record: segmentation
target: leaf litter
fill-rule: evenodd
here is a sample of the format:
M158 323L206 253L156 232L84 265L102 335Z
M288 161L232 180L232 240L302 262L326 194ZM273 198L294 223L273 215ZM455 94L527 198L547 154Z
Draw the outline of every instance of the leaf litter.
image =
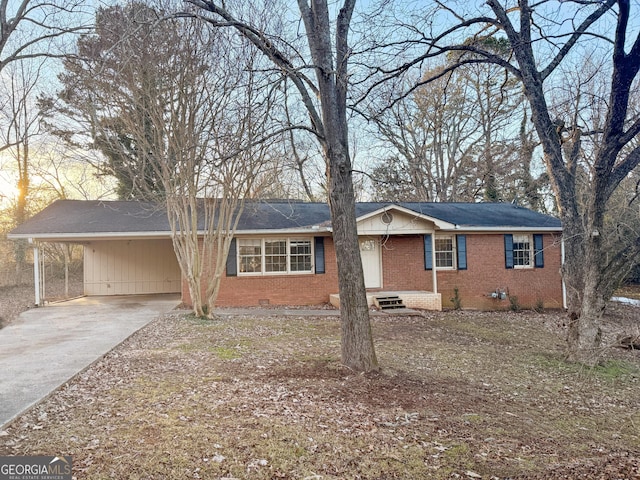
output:
M422 313L412 317L374 317L372 321L381 372L369 374L354 373L340 364L340 323L334 318L248 315L205 321L177 311L157 319L12 423L0 436L0 455L64 454L73 456L75 478L104 479L233 479L411 479L418 478L547 479L638 478L640 474L640 353L610 348L604 366L588 369L564 362L562 313L545 313L469 312ZM605 335L609 338L638 325L633 307L617 306L607 317Z

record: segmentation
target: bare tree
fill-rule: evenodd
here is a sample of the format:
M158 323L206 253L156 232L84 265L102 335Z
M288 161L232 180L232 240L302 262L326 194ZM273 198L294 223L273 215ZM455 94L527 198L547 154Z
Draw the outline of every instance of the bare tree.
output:
M41 82L46 81L45 65L49 60L65 56L64 42L69 34L79 33L86 30L82 23L82 10L84 2L80 0L23 0L15 1L1 0L0 5L0 80L5 88L0 91L0 130L2 134L0 141L0 151L6 151L15 161L18 192L12 221L19 224L29 217L29 201L32 183L30 178L32 165L31 144L38 132L39 122L35 100ZM26 267L26 244L19 241L13 244L16 263L16 282L21 284Z
M373 343L356 227L355 200L347 122L348 66L350 53L348 37L356 0L346 0L339 6L332 6L331 10L336 12L333 22L327 0L298 0L299 13L306 32L303 37L307 44L296 50L282 38L281 32L270 32L257 23L258 18L246 17L227 8L225 3L211 0L187 0L192 4L211 14L204 18L214 27L235 29L269 59L295 87L310 119L309 130L314 133L324 152L327 169L327 179L334 241L336 249L341 307L342 342L342 360L345 365L359 371L369 371L378 369ZM311 68L315 74L315 82L305 72ZM301 55L308 50L308 57Z
M50 100L47 105L60 113L72 115L86 129L81 136L70 130L57 132L69 142L89 145L106 154L109 171L117 175L122 196L149 200L166 206L176 257L189 287L194 313L198 316L213 316L215 303L231 240L243 209L244 199L248 197L265 161L268 143L256 140L265 138L264 126L271 109L270 96L259 94L262 79L251 64L255 51L230 48L234 36L203 28L198 20L174 18L138 2L97 10L97 34L79 39L79 52L83 58L66 60L60 103Z
M515 198L539 209L541 203L536 200L540 182L531 173L535 140L531 139L532 129L523 105L525 98L518 83L503 67L485 63L471 63L454 70L447 68L453 63L460 62L462 56L473 57L467 51L460 54L448 54L445 63L422 74L427 83L412 88L418 81L410 78L404 81L403 90L411 92L403 96L401 86L380 88L368 106L369 116L378 128L375 133L382 142L381 148L391 148L389 156L390 166L385 159L377 166L372 177L380 193L394 197L427 201L511 201ZM489 38L481 40L481 44L500 56L506 55L506 42ZM518 118L522 118L520 131L514 126Z
M388 108L386 100L374 107L382 112L372 116L377 126L377 136L386 144L392 146L395 151L402 162L388 165L384 160L374 171L373 179L384 190L390 190L394 184L402 192L398 199L413 190L413 194L404 200L413 199L419 201L469 201L475 197L479 189L476 184L474 151L479 140L478 112L474 105L466 101L468 85L449 74L428 85L423 86ZM409 183L409 192L397 181ZM433 68L432 73L442 70ZM400 178L392 179L400 173Z
M640 237L640 171L636 170L623 180L620 185L614 192L607 206L605 217L603 235L604 243L603 247L608 257L613 258L632 244ZM614 277L607 279L607 287L612 291L626 281L634 270L640 265L640 258L637 257L619 265L619 270Z
M528 110L525 108L522 115L518 135L518 147L514 153L516 157L516 164L520 165L519 185L514 197L515 199L520 192L524 196L520 202L527 207L537 211L549 212L553 207L549 208L553 203L553 199L549 199L552 195L548 193L550 189L548 173L544 172L534 176L532 172L534 157L534 153L539 145L535 132L530 130L529 125L529 117Z
M249 195L266 159L267 145L256 140L264 137L265 116L269 113L269 105L255 98L254 74L249 67L245 73L235 67L239 58L233 57L237 61L227 64L224 70L218 62L217 73L225 72L216 83L206 77L195 79L184 78L177 71L172 85L175 89L168 119L161 104L152 116L155 125L163 125L160 135L166 138L167 151L157 153L151 164L164 187L169 218L172 230L174 246L179 262L188 282L195 315L213 317L215 304L223 275L231 242L244 206L244 201ZM212 271L207 268L215 257ZM197 61L198 53L194 52L193 61ZM206 277L206 285L202 285L202 279Z
M453 22L442 32L430 32L421 38L425 49L421 55L396 69L388 69L385 74L392 76L432 57L457 52L471 52L473 57L461 59L450 66L452 70L471 63L493 63L504 68L521 83L531 109L532 118L543 152L547 170L556 198L564 230L563 238L566 252L563 276L567 286L569 315L568 342L568 359L590 364L598 363L601 353L601 319L610 291L611 280L616 278L622 266L640 256L640 238L636 238L624 249L607 256L603 234L608 202L618 186L640 163L640 149L633 144L640 132L640 120L630 105L640 66L640 37L630 24L632 5L628 0L547 2L530 3L526 0L503 2L487 0L488 9L479 16L443 7ZM554 118L554 88L559 80L560 66L583 61L599 50L607 52L609 61L604 67L609 77L606 91L601 98L606 104L597 123L587 124L584 117ZM481 39L491 36L504 36L508 41L510 56L500 56L482 46L481 42L459 43L459 37ZM580 192L579 185L581 177L588 185L588 189Z
M505 185L511 183L514 171L513 159L515 132L510 127L521 113L520 104L524 102L524 97L514 78L502 67L485 63L473 63L462 66L457 71L469 86L470 94L466 99L468 103L474 103L477 107L477 118L479 129L477 160L479 170L477 173L484 200L489 201L507 200ZM503 58L509 54L507 41L490 37L480 41L476 39L466 42L470 44L479 43L481 47ZM457 63L463 60L457 55L451 55ZM476 57L464 51L462 57ZM521 123L521 127L527 125Z
M32 154L31 143L40 132L38 110L34 107L43 64L14 63L0 73L5 80L7 86L6 97L1 99L5 105L0 114L0 121L3 128L0 132L0 142L4 145L0 150L5 150L13 160L13 169L17 177L17 195L13 218L16 225L23 223L29 217L28 202L31 192ZM26 269L26 242L19 241L14 243L14 253L16 264L16 284L24 281L23 274Z
M7 66L15 62L22 62L37 58L48 58L63 57L67 54L62 50L58 50L53 47L57 41L64 41L69 34L76 34L88 31L88 27L82 24L84 17L86 1L80 0L21 0L17 1L1 0L0 5L0 72Z

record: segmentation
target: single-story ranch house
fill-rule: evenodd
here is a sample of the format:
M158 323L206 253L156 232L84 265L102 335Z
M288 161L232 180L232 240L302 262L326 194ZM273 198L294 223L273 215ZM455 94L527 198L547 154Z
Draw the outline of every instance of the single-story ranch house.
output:
M439 310L451 306L456 292L463 308L484 309L504 309L515 303L522 307L563 308L563 286L560 273L562 254L562 226L558 219L507 203L385 203L363 202L356 205L359 240L367 290L372 304L376 296L397 295L409 307ZM166 293L181 293L184 303L190 303L188 288L183 280L172 246L170 227L164 210L152 204L133 201L90 201L58 200L10 233L9 238L30 240L37 256L41 242L70 242L84 245L84 294L89 295L112 295ZM328 204L291 201L247 202L232 243L218 300L218 306L287 305L339 304L337 270Z

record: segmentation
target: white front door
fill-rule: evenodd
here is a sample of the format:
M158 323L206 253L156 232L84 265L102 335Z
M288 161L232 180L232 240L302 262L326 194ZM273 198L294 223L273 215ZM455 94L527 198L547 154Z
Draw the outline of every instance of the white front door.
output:
M382 274L380 244L378 237L360 237L359 240L360 251L363 267L365 286L367 288L382 288Z

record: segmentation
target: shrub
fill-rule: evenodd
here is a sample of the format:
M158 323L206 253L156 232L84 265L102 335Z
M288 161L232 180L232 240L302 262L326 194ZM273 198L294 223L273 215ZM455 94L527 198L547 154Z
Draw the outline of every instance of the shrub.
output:
M533 312L534 311L537 313L543 313L544 311L544 303L542 299L538 298L533 308Z
M519 312L521 309L521 307L518 300L518 298L519 297L510 295L509 297L510 305L510 310L515 312Z
M459 293L459 289L458 287L454 287L454 295L450 300L452 304L454 310L458 310L462 309L462 301Z

